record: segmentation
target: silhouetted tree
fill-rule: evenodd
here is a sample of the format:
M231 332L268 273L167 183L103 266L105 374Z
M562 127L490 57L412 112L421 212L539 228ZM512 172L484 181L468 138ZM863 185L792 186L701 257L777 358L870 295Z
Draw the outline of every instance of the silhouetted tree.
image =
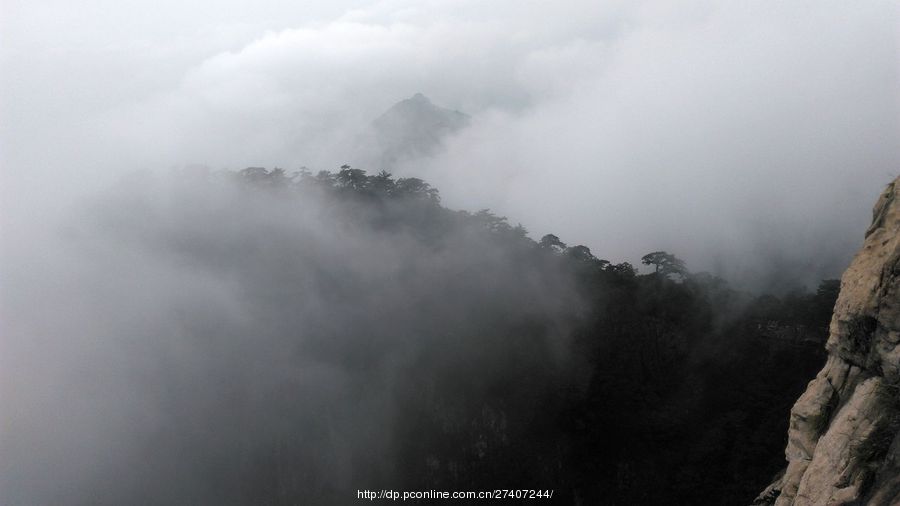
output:
M674 275L685 277L688 272L683 261L675 256L664 251L656 251L643 256L641 262L645 265L653 265L655 269L655 273L665 276Z
M411 197L424 198L432 201L437 204L440 200L439 193L437 189L431 187L429 184L418 178L401 178L396 181L394 195L401 197Z
M345 188L359 191L367 188L369 180L366 176L366 171L359 169L354 169L347 165L343 165L336 176L336 180L339 185Z
M282 216L239 212L241 201L201 225L201 233L178 221L166 241L191 265L203 265L239 282L260 336L252 350L278 343L279 363L326 364L350 390L344 397L314 398L315 388L279 382L254 405L263 416L236 416L228 394L210 404L220 419L236 419L244 430L215 441L214 458L196 465L222 478L209 489L240 483L238 504L295 504L301 497L311 503L343 504L348 496L329 481L326 463L344 462L355 483L396 480L399 484L460 489L492 488L498 484L538 484L556 489L561 504L746 504L783 464L781 449L790 406L822 359L816 344L774 342L759 330L759 320L778 320L783 327L825 327L840 284L835 280L824 281L816 292L754 297L729 287L725 281L705 273L689 277L684 261L665 251L650 252L641 259L656 275L639 276L633 265L600 259L585 245L568 246L553 233L533 242L524 227L486 209L472 213L442 208L438 191L420 178L395 179L384 169L373 176L344 164L337 172L301 170L291 178L280 169L248 168L227 177L249 187L247 203L271 186L295 192L300 202L309 194L327 199L328 206L342 212L320 216L315 230L332 228L351 235L355 246L372 236L396 238L386 270L371 263L359 271L355 255L337 254ZM385 408L371 426L390 426L389 438L371 438L369 423L333 423L339 412L364 413L375 404ZM228 344L228 339L205 340L203 332L243 334L244 330L209 323L188 327L201 335L196 346ZM256 374L256 368L234 368L228 374ZM256 226L234 227L234 218L248 219ZM174 448L197 439L172 437ZM362 434L340 433L349 425ZM293 210L292 199L277 199Z
M544 249L550 250L558 253L566 250L567 245L559 239L556 235L552 234L548 234L543 236L539 242L539 246Z
M371 177L370 187L375 191L388 196L395 188L395 182L390 173L382 169L379 173Z

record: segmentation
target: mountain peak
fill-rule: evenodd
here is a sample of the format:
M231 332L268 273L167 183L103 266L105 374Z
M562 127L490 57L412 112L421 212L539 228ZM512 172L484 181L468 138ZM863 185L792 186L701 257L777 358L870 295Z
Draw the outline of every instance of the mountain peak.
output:
M384 126L388 124L397 125L421 127L436 127L442 130L456 130L468 123L469 116L461 112L438 106L422 93L418 92L411 97L396 103L383 114L372 122L377 126Z
M372 123L380 149L383 155L380 161L382 165L390 166L401 160L433 155L440 150L443 140L448 136L468 125L470 117L459 111L441 107L435 104L422 93L418 92L411 97L395 104Z

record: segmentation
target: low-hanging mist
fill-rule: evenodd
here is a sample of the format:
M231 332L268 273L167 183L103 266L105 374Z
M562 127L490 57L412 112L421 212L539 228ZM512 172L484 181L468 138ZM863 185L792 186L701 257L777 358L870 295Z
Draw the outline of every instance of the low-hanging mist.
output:
M558 504L745 504L778 478L790 407L825 358L822 350L842 271L863 239L872 199L900 168L900 61L897 2L822 0L732 2L453 0L208 1L0 0L0 502L3 506L129 504L349 504L360 489L553 489Z
M6 504L137 504L141 503L268 504L304 497L314 502L345 503L356 495L350 489L408 484L408 453L421 457L435 425L470 446L427 449L443 461L482 450L472 431L505 429L518 436L530 430L526 420L512 420L488 399L503 397L503 408L539 414L555 376L570 377L567 338L572 314L580 310L570 281L554 257L534 262L533 251L500 242L473 217L439 208L427 186L416 180L382 180L392 186L391 197L359 195L349 186L337 192L325 182L306 180L304 189L271 186L285 181L249 169L240 184L233 175L179 177L168 180L138 174L84 206L46 253L67 263L51 262L39 281L29 280L29 292L8 293L4 326L5 424L3 486Z
M471 115L471 125L447 141L443 154L408 165L359 167L426 179L441 189L446 203L458 209L490 208L541 231L571 237L614 258L636 262L644 252L665 248L688 259L693 270L707 270L763 290L774 284L781 290L840 275L856 246L854 232L868 223L867 199L900 167L897 33L897 8L893 2L796 1L725 4L700 0L677 6L657 1L622 2L566 1L563 5L512 1L349 1L292 5L265 0L243 10L237 0L209 6L166 1L146 6L96 0L45 5L9 0L3 3L0 94L4 206L3 220L25 221L38 201L53 203L133 169L165 169L199 162L218 169L260 165L319 170L354 162L353 138L393 104L420 91L440 105Z
M629 263L613 264L549 234L537 242L493 213L452 211L440 205L437 191L422 180L367 173L347 167L337 172L289 174L253 167L239 172L179 171L166 178L138 172L82 203L35 248L35 243L7 248L5 259L20 269L6 272L2 348L4 415L2 485L4 504L295 504L347 504L359 489L489 489L500 486L554 489L559 503L612 499L647 505L666 497L695 502L713 487L724 502L752 495L781 464L776 449L782 444L784 412L822 356L814 351L836 293L828 283L816 294L755 297L730 289L721 279L676 268L640 276ZM726 449L737 444L759 447L759 454L729 454ZM718 459L721 469L697 476L698 464ZM769 332L788 332L789 342L765 336ZM736 483L722 479L739 468L743 477ZM722 381L741 370L741 384ZM762 332L761 322L774 322L780 327Z

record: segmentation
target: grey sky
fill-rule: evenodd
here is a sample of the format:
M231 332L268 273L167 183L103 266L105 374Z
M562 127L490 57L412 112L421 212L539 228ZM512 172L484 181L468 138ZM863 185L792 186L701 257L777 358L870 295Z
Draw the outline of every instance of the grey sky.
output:
M490 207L526 225L536 237L552 231L568 242L587 244L601 256L634 262L646 250L669 249L687 258L690 268L756 272L765 264L804 265L811 275L836 275L858 243L872 196L900 170L897 11L892 2L511 2L438 1L329 2L28 2L2 1L2 122L0 134L6 228L20 227L24 211L40 203L59 203L80 190L103 185L120 173L143 168L160 169L192 163L235 168L251 165L332 168L349 159L348 139L391 104L420 90L439 104L471 113L474 125L449 142L447 153L433 160L395 171L422 176L440 188L448 206L470 208Z
M471 279L506 289L471 300L433 301L436 310L478 349L485 348L471 321L485 301L511 311L562 314L574 308L567 279L524 279L481 242L459 239L457 252L436 256L408 237L329 225L328 205L272 199L232 200L226 189L210 190L210 202L146 172L199 163L216 168L270 167L332 169L353 158L352 141L383 110L416 92L471 116L471 125L448 139L442 155L392 168L399 176L420 176L440 188L445 206L475 210L488 207L527 227L535 239L548 232L614 262L637 262L643 253L664 248L684 258L692 270L710 269L757 288L779 288L838 275L861 242L875 196L900 170L900 102L897 6L892 2L801 1L779 2L414 1L351 2L36 1L0 0L0 407L0 454L0 491L49 503L94 491L88 484L131 491L192 477L169 463L193 432L175 432L152 465L132 474L135 448L200 403L200 421L233 412L213 402L233 383L267 394L284 384L339 407L352 376L311 355L296 365L288 352L300 332L343 335L348 350L376 330L399 342L383 348L403 358L416 325L404 334L391 327L404 316L429 327L436 320L408 309L403 302L442 294L432 287ZM274 318L264 295L280 287L280 264L297 260L299 279L281 280L310 288L281 299ZM318 271L348 280L347 298L302 283ZM364 405L336 432L381 442L353 424L379 411ZM218 449L237 440L224 429L198 446ZM270 348L256 345L259 333L271 332ZM262 419L262 434L281 426ZM458 342L456 334L441 332L439 338ZM237 407L255 413L255 401Z

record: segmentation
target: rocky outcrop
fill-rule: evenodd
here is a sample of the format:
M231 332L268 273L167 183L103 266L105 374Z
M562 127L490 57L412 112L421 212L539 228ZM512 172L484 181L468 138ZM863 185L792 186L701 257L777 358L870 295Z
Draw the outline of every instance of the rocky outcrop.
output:
M900 505L900 232L900 177L885 189L874 208L872 224L866 233L864 244L842 277L840 294L836 303L826 346L829 356L824 367L792 407L786 452L788 467L756 500L753 504L781 506Z

